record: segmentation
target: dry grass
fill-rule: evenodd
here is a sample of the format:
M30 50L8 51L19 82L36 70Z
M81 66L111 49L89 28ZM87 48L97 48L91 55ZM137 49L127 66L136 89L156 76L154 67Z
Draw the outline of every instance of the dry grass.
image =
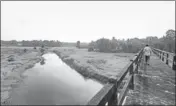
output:
M84 75L85 71L87 72L85 73L89 73L89 75L87 74L84 76L88 77L92 77L98 80L100 80L101 79L97 79L96 75L98 75L111 79L115 79L116 77L122 69L126 66L129 61L134 55L135 54L127 53L108 53L92 52L88 52L88 50L86 49L78 49L73 47L71 48L65 47L62 47L58 48L54 48L50 49L53 50L59 54L62 59L63 60L69 65L74 68L80 73ZM81 70L82 67L82 72ZM80 68L77 68L78 67Z
M23 78L22 73L27 69L33 66L36 62L40 61L41 57L39 51L40 50L34 50L34 49L30 47L1 47L1 104L8 104L8 99L10 99L10 97L11 93L14 88L18 87L18 86L23 80ZM24 49L26 48L27 50L28 51L24 53Z

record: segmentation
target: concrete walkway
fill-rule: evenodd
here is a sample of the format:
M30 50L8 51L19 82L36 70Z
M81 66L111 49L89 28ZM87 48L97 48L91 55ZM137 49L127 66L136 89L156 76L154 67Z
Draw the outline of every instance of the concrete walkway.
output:
M128 93L126 100L125 105L133 105L131 104L140 105L175 105L175 89L176 85L175 78L175 71L170 68L170 67L160 60L157 56L153 54L151 57L150 63L151 64L146 66L144 63L144 60L142 60L139 70L139 74L136 74L135 77L135 86L134 90L130 90Z

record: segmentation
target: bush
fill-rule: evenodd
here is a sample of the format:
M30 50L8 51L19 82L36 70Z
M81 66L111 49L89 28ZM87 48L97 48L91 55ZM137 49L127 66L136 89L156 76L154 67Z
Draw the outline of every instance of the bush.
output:
M76 47L79 48L80 48L80 41L77 41Z
M41 48L40 51L42 53L44 53L44 48Z
M27 49L22 50L25 52L27 52Z
M89 49L88 47L88 52L93 51L95 50L91 47Z
M109 39L101 38L103 39L100 39L96 41L97 47L98 48L100 52L110 52L111 50L111 43Z

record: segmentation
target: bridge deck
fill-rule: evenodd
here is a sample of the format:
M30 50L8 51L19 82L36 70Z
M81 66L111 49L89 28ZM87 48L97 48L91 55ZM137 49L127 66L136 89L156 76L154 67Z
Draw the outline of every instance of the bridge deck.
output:
M128 95L127 93L125 105L130 105L134 104L143 105L175 105L175 84L176 86L175 79L175 71L174 71L167 65L163 62L154 54L151 57L150 61L150 65L146 65L144 64L144 60L143 58L139 69L139 74L135 74L135 86L134 90L129 90Z

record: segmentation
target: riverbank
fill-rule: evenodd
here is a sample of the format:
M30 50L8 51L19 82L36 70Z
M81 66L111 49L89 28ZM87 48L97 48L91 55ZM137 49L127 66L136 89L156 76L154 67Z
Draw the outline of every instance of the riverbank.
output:
M36 50L31 47L1 47L1 105L8 105L8 102L10 102L11 94L11 93L15 87L16 88L22 83L24 78L22 75L23 72L28 69L34 66L37 62L41 61L42 58L39 49ZM27 49L26 53L25 51L24 53L24 49Z
M106 53L92 52L88 52L87 49L80 49L69 47L53 47L55 48L50 48L45 52L53 52L57 54L64 62L72 68L74 69L85 77L97 80L98 81L105 84L116 79L117 76L121 71L127 64L129 61L134 55L135 54L125 53ZM35 49L28 47L1 47L1 105L6 105L10 104L11 100L11 96L12 92L22 84L25 78L22 74L28 69L33 67L36 63L42 60L42 57L39 48ZM23 49L27 49L26 53Z
M64 47L59 47L61 48L52 48L51 51L55 53L69 66L77 71L85 77L97 80L101 82L102 83L107 83L113 81L117 78L117 76L121 71L128 63L130 60L134 55L135 54L127 53L108 53L92 52L88 52L88 50L86 49L81 49Z

